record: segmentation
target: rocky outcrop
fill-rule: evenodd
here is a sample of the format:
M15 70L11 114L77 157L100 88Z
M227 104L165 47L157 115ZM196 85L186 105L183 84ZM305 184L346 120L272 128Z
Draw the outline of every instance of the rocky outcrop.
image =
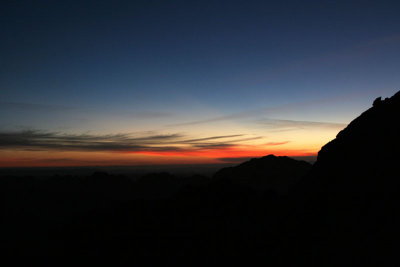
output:
M282 232L290 233L290 237L296 240L301 240L306 245L294 247L301 255L311 250L318 252L312 257L316 266L337 266L345 264L352 266L398 266L397 247L398 224L400 224L399 199L400 185L399 167L400 163L400 129L399 125L400 111L400 91L393 96L382 101L380 97L374 101L373 106L354 120L330 142L321 148L317 160L309 174L303 179L294 192L292 202L294 212L288 218Z
M348 191L351 192L379 192L396 191L399 189L400 143L400 91L393 96L382 101L380 97L374 101L373 106L351 122L345 129L338 133L336 138L322 147L318 155L317 161L314 165L309 179L321 190L336 192Z

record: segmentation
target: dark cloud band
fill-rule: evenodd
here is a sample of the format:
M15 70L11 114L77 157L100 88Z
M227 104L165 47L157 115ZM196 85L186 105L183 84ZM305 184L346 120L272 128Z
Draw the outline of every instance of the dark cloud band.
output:
M11 132L0 132L0 149L16 149L33 151L38 150L79 151L102 151L125 152L132 152L151 151L156 152L179 151L189 151L205 149L213 149L233 147L237 145L237 142L255 139L261 137L243 138L236 138L245 136L243 134L233 135L216 136L194 139L188 139L186 136L179 134L134 136L127 134L96 135L84 134L79 135L63 133L39 131L35 130Z

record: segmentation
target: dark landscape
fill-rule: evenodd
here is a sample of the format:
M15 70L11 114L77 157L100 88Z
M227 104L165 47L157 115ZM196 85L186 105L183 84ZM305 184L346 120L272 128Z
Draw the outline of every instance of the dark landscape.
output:
M337 266L400 266L400 1L318 0L263 1L259 0L60 0L5 0L0 4L0 267L24 266L139 266L272 266L314 267Z
M99 171L85 175L64 174L39 176L2 174L0 181L1 209L0 237L3 263L9 260L16 266L31 266L37 263L41 266L107 265L112 266L175 266L179 264L202 266L237 265L252 266L399 266L398 238L400 221L399 211L400 201L399 158L400 144L400 91L390 98L375 100L372 107L355 119L331 141L322 147L314 164L285 157L269 155L247 161L236 166L223 168L210 177L203 175L182 176L156 172L134 176Z

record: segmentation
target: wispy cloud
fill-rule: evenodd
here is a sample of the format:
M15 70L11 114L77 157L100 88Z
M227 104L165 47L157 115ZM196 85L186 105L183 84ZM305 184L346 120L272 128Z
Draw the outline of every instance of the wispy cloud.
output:
M30 151L41 150L74 151L101 151L124 152L145 152L192 151L210 149L230 148L238 145L238 143L258 138L260 137L237 138L246 136L244 134L215 136L193 139L177 133L164 135L160 134L156 135L134 136L127 134L94 135L88 134L72 134L53 132L48 132L33 130L26 131L10 132L0 132L0 149L9 149L32 150Z
M285 141L281 142L269 142L263 145L270 146L275 146L284 145L288 143L290 143L290 141Z
M274 131L285 131L302 129L315 128L325 128L339 130L344 128L348 125L347 124L341 123L325 122L307 121L293 120L273 119L261 119L263 120L258 120L259 123L263 125L268 129Z
M185 140L184 142L191 143L197 142L208 141L212 140L221 139L229 138L240 137L244 135L242 134L238 134L236 135L232 135L216 136L208 137L204 138L194 139Z
M253 110L242 112L231 114L224 116L220 116L209 118L207 118L199 120L189 121L181 123L169 124L165 126L169 127L186 126L201 124L205 124L215 122L223 121L232 120L249 117L256 114L260 113L260 111L265 111L265 109L262 109L258 110Z
M132 137L126 134L98 135L93 135L85 134L77 135L62 133L35 131L37 130L28 130L30 131L10 132L4 132L0 133L0 148L16 148L30 150L67 150L90 151L139 151L151 149L154 150L167 151L177 149L177 147L165 146L161 146L182 137L180 134L160 135L154 135L142 137Z
M167 127L176 127L196 125L206 124L224 121L232 121L246 119L254 120L258 118L267 116L268 117L281 116L282 113L299 110L313 106L322 106L335 103L347 102L351 100L355 100L362 97L371 96L371 103L376 97L376 95L384 95L393 91L393 88L388 88L384 89L371 89L333 96L323 98L311 99L274 106L265 107L256 109L251 109L229 114L218 116L205 118L197 120L165 125ZM309 122L315 124L330 124L333 128L335 124L338 127L347 126L343 123L315 122ZM399 37L394 35L393 39L397 40Z
M341 95L334 97L314 99L307 100L298 102L294 102L286 104L276 106L254 109L246 110L241 112L233 113L225 115L206 118L198 120L189 121L185 122L166 125L168 127L175 127L197 125L202 124L206 124L215 122L228 121L242 119L252 119L261 117L266 116L270 116L274 114L279 114L290 111L298 110L303 108L307 108L311 106L325 105L331 103L346 101L350 99L356 99L362 96L378 92L375 90L366 90L366 91L347 94L348 95Z

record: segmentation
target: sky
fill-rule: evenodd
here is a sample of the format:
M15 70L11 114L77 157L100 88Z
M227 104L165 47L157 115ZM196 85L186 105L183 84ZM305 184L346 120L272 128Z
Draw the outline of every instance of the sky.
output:
M135 165L235 162L242 158L269 155L312 156L352 120L371 106L376 96L389 97L400 89L400 3L395 1L143 1L11 1L5 0L0 10L0 167Z

